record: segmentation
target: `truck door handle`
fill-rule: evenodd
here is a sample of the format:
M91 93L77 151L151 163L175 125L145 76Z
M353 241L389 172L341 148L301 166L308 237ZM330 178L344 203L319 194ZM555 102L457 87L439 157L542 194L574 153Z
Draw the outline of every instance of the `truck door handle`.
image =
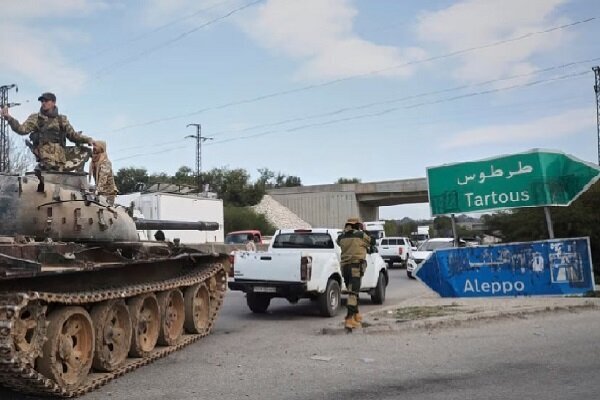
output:
M272 257L270 256L261 256L260 259L263 260L272 260Z

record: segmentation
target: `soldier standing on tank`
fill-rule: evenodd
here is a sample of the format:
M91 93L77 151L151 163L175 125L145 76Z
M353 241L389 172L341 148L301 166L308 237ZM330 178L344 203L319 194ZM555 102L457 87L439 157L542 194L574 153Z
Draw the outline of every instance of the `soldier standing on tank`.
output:
M96 188L96 193L107 197L107 201L110 205L114 204L115 197L118 191L114 178L111 161L108 158L106 148L106 143L103 141L94 141L92 156L92 160L90 167L89 180L94 177Z
M20 135L30 135L32 151L41 165L43 169L62 171L66 162L65 151L66 143L66 139L78 144L93 144L93 139L78 132L76 132L69 122L66 116L59 114L56 105L56 96L52 93L43 93L38 99L41 103L41 107L39 113L31 114L22 125L13 117L9 115L8 108L4 107L0 112L0 116L7 120L13 131Z
M361 327L362 318L358 308L359 293L361 284L361 279L366 268L366 256L371 247L371 237L366 233L361 230L361 224L358 218L351 218L346 221L343 233L338 237L337 242L341 249L341 265L343 278L348 292L347 307L347 313L344 324L345 328L350 331L355 328Z

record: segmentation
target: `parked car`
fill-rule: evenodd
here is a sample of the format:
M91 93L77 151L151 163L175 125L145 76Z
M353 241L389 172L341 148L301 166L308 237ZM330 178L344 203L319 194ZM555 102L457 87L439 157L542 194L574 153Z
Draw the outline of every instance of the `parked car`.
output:
M263 242L262 236L260 231L256 230L244 230L242 231L236 231L227 233L224 240L225 244L245 244L250 241L256 244L262 244Z
M413 251L408 260L407 265L407 277L414 279L413 272L417 266L431 255L434 250L456 247L454 238L433 238L425 241L418 247L416 251ZM459 238L458 247L465 247L467 243Z
M388 268L392 268L395 263L400 263L404 268L412 251L412 244L408 237L385 237L380 240L378 247L378 251L380 255L388 264Z
M286 229L277 231L270 244L267 252L256 252L236 251L231 265L228 285L230 289L245 292L248 306L253 313L264 313L268 309L271 299L276 297L285 298L291 303L295 303L302 298L316 299L321 315L330 317L336 315L341 305L341 293L345 288L341 273L340 260L341 251L335 240L341 232L339 229ZM360 291L368 293L375 304L382 304L385 299L386 286L388 282L387 265L377 252L367 255L367 267L361 283Z

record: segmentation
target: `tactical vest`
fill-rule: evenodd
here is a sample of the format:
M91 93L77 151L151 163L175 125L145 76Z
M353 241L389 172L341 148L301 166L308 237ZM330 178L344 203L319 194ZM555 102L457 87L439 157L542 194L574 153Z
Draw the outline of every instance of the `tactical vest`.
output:
M44 145L48 143L55 143L59 144L63 147L66 147L66 136L63 124L63 118L59 115L53 118L45 118L39 114L38 115L37 131L32 133L30 137L34 146Z

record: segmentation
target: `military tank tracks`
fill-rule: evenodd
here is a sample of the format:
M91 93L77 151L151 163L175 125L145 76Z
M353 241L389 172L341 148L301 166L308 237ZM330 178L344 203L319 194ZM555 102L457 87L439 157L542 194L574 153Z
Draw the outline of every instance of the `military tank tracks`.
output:
M72 292L19 291L12 293L0 293L0 385L28 394L64 397L76 397L93 390L122 375L170 354L196 341L209 334L222 304L227 284L227 275L223 264L213 263L200 269L182 272L177 276L163 281L111 287L96 290Z

